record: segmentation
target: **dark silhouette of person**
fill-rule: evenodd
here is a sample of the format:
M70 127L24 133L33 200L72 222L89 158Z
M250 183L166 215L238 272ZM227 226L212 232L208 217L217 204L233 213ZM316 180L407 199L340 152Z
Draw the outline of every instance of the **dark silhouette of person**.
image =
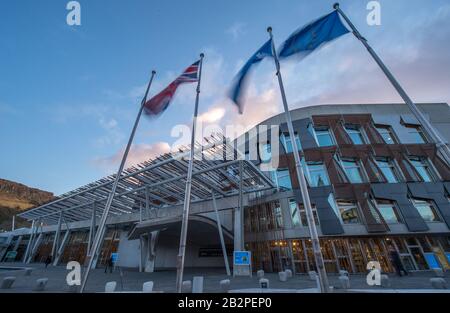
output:
M408 273L404 267L402 263L399 255L397 251L391 246L389 249L389 254L391 262L395 269L398 276L403 276L402 273L402 272L406 275L408 275Z
M45 261L45 268L47 268L50 263L51 265L52 260L52 256L50 255L48 255Z
M112 256L112 254L106 263L105 272L106 274L108 269L108 267L111 274L113 269L114 263L114 261Z

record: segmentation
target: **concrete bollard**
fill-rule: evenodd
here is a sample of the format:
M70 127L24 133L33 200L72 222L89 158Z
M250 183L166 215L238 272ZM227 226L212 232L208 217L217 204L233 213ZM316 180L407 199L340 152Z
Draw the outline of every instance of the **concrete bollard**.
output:
M105 293L110 293L115 292L115 291L117 284L115 281L110 281L112 282L107 282L105 285Z
M430 278L430 282L433 288L436 289L447 289L447 284L444 278L436 277L434 278Z
M0 289L10 289L14 282L15 282L16 278L17 277L9 276L8 277L4 277L0 286Z
M143 283L143 290L142 288L143 293L151 293L153 292L153 288L154 284L153 281L148 281Z
M388 275L384 274L382 274L380 278L381 286L382 287L387 288L391 287L391 282Z
M259 280L259 284L260 288L264 289L268 289L269 287L269 280L266 278L262 278L260 279Z
M264 270L258 270L257 273L257 278L259 279L263 278L265 273L264 274Z
M350 281L348 277L346 276L339 276L339 281L342 289L349 289L350 287Z
M227 293L230 289L230 281L229 279L225 279L220 281L220 285L222 292Z
M284 271L280 272L279 271L278 276L280 281L282 282L286 282L287 280L287 273Z
M48 278L41 278L36 280L36 283L33 289L33 291L44 291L45 289L45 287L48 281Z
M184 293L192 293L192 285L191 281L187 280L189 281L183 281L182 284L182 288L181 292Z
M339 276L345 276L349 277L349 275L348 271L344 270L339 270Z
M292 270L288 269L285 270L285 271L287 275L287 277L288 279L293 277L293 275Z
M202 276L194 276L193 279L192 289L192 293L203 293L203 285L204 277Z
M24 276L30 276L32 272L33 269L31 268L26 268L24 274Z
M318 276L316 272L314 271L310 271L308 272L309 278L309 280L314 281L316 281Z
M436 277L443 277L441 278L445 277L443 270L440 268L434 268L433 270Z

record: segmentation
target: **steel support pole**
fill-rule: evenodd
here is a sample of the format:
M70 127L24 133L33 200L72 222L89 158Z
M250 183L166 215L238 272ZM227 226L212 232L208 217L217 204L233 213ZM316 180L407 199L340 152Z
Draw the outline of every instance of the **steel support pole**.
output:
M26 263L27 261L28 256L31 248L35 230L35 224L36 224L35 220L32 220L31 232L30 235L27 246L26 250L24 254L23 261L23 263Z
M307 184L301 163L299 152L295 138L295 133L293 127L292 120L288 106L283 83L281 74L279 61L277 55L272 33L272 28L268 27L268 32L272 41L272 50L275 63L280 90L285 113L286 120L292 145L296 171L297 176L308 223L308 227L310 234L318 275L320 287L322 293L329 293L329 286L328 279L324 264L323 256L321 250L319 238L313 214Z
M95 236L96 220L96 202L93 202L92 207L92 211L91 224L89 234L87 252L87 256L93 255L91 253L91 251L92 243Z
M241 250L245 250L244 229L244 217L243 196L243 181L244 171L243 160L239 161L239 209L240 223L239 227L240 237L240 242Z
M181 294L184 269L185 254L188 223L190 207L190 197L191 193L192 177L193 165L195 154L195 137L198 109L202 68L202 66L204 55L202 52L200 55L199 74L197 86L193 121L192 128L191 140L190 153L190 157L186 182L185 196L184 201L182 222L180 239L179 252L177 258L177 266L176 287L176 291Z
M150 80L149 82L137 116L124 153L118 170L109 195L100 221L98 230L94 239L91 256L89 259L89 263L82 281L80 288L80 294L84 291L89 276L90 270L97 255L99 249L102 242L105 229L106 222L112 202L114 198L119 181L121 177L130 148L142 113L143 111L149 90L156 72L152 71Z
M223 235L223 231L217 206L214 191L211 191L212 195L213 205L215 211L217 223L218 230L222 249L223 257L224 255L224 260L226 271L228 276L231 276L231 273L228 260L228 257L225 244Z
M12 218L12 222L11 231L14 231L15 229L15 215L13 215Z
M422 126L430 138L436 145L438 150L444 158L448 165L450 165L450 149L449 147L438 132L425 117L421 111L411 99L381 59L368 43L367 39L362 36L351 21L339 7L339 3L335 3L333 7L344 19L351 29L355 37L361 42L389 80L392 85L407 105L413 114Z
M60 234L61 230L62 220L62 216L63 214L61 210L60 215L58 222L57 228L55 232L52 249L51 254L52 260L55 256L56 252L58 248Z

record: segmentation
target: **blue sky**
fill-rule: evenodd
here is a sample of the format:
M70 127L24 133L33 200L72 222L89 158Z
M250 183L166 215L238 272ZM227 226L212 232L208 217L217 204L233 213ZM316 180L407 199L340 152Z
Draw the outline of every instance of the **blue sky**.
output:
M225 92L238 68L267 38L266 27L271 25L278 45L298 27L330 11L334 1L268 1L264 0L230 1L209 0L149 1L81 0L81 26L67 26L66 21L66 0L19 1L1 0L0 5L0 177L20 182L59 194L90 182L114 171L128 136L151 70L156 69L158 73L150 94L154 94L196 59L201 51L206 53L200 108L204 123L252 125L281 111L280 98L274 77L273 64L266 62L255 71L249 91L244 115L240 116L226 99ZM381 26L368 26L366 20L368 0L349 1L341 1L341 7L379 53L415 101L429 102L438 101L448 102L450 97L450 1L381 1ZM349 34L299 63L289 62L281 65L291 108L326 103L344 103L401 101L359 42ZM181 87L176 99L162 116L155 120L141 120L129 164L166 151L177 138L170 137L171 128L178 124L189 124L193 112L194 84Z

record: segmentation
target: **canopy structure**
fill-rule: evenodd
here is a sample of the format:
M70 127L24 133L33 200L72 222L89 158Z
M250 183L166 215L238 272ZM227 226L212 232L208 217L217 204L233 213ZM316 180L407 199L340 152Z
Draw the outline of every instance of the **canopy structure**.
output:
M167 153L156 158L131 167L123 171L110 211L111 216L137 212L143 207L148 210L157 209L183 204L188 164L189 151L188 147L181 147L177 153ZM239 195L239 183L242 178L242 193L248 193L260 191L274 188L273 182L250 161L243 160L241 155L229 141L222 137L213 136L205 139L205 145L196 144L195 151L191 203L211 200L213 191L217 198ZM23 212L19 216L28 220L36 220L49 225L58 223L61 211L66 222L90 220L95 209L96 216L101 216L116 175L111 175L62 195L50 202ZM243 163L243 173L239 173L239 162Z

